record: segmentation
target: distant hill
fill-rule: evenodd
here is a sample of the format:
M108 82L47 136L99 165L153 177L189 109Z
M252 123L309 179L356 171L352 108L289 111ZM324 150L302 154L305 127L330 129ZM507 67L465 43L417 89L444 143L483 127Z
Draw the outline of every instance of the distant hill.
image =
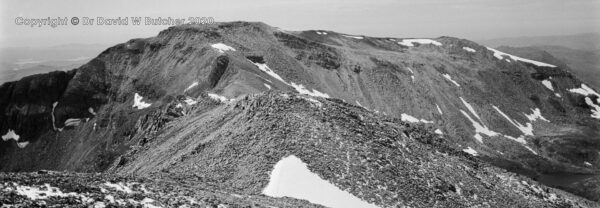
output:
M497 48L502 51L526 58L527 58L562 66L566 65L570 68L574 74L587 83L597 88L600 88L600 50L592 51L578 50L560 46L541 46L519 47L502 46Z
M62 71L74 69L84 64L108 47L108 45L100 44L69 44L47 47L22 47L0 48L0 84L10 81L14 81L30 75L55 71Z
M581 34L558 36L548 36L526 37L518 37L504 38L484 40L476 41L477 42L490 47L508 46L517 47L537 46L544 45L562 46L565 47L578 50L592 51L596 51L600 50L600 34L596 33L587 33L585 34Z

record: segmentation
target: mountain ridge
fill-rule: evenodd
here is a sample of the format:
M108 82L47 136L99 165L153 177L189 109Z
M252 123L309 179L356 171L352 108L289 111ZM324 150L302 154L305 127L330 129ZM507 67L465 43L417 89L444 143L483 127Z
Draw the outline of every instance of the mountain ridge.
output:
M202 120L207 124L232 119L219 117L225 110L215 111L212 116L204 115L220 102L228 102L268 91L295 92L318 97L311 105L324 105L321 96L347 107L336 109L333 113L358 108L413 125L423 125L431 136L440 131L445 142L453 147L436 147L438 151L445 148L458 152L465 151L502 168L532 176L545 172L596 173L599 162L598 121L590 116L598 102L592 93L575 93L585 88L581 81L560 66L552 67L496 51L467 40L448 37L427 39L378 38L343 34L327 31L282 31L262 23L233 22L199 26L186 25L171 27L152 38L136 39L109 48L86 64L75 70L28 77L19 81L6 83L0 87L0 107L5 113L1 115L0 134L7 135L11 130L21 138L4 139L0 146L0 169L7 171L32 171L43 169L82 171L114 171L120 174L137 174L136 169L154 169L140 158L137 146L149 145L157 149L156 138L185 140L186 134L174 132L161 136L170 128L188 122L182 129ZM179 155L146 157L160 164L184 164L190 151L178 149ZM249 105L264 105L280 98L269 93L263 102ZM12 139L28 143L23 149L12 143ZM294 96L292 106L307 103ZM194 112L206 116L188 120ZM410 203L432 203L423 198ZM234 175L247 171L227 169ZM309 125L297 130L316 128L320 125ZM274 122L273 128L290 122ZM248 119L258 118L250 112ZM191 136L198 139L210 136ZM49 94L49 88L58 92ZM368 136L375 141L378 136Z

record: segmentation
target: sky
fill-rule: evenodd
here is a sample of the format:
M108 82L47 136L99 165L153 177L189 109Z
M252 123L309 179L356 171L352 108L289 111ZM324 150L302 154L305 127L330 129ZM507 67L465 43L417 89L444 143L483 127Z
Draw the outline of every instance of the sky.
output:
M70 44L114 44L121 43L133 38L152 37L169 26L157 26L133 25L130 19L128 25L91 25L70 25L60 25L54 28L46 25L41 27L25 25L17 25L17 18L28 19L62 18L85 17L94 19L98 18L139 17L188 19L190 17L212 17L216 22L237 21L260 21L285 30L299 30L322 29L351 34L381 37L428 37L451 36L475 40L511 37L561 35L596 32L600 32L600 0L465 0L418 0L414 1L400 0L304 0L229 0L209 1L187 0L129 0L125 1L111 0L59 0L55 1L41 0L2 0L0 4L0 47L39 47Z

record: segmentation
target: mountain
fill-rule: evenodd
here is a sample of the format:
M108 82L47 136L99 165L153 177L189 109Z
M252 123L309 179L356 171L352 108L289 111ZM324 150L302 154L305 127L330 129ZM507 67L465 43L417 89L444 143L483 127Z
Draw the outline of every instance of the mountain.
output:
M0 174L0 178L7 182L1 197L5 203L36 204L31 198L40 198L44 192L40 185L57 193L59 200L47 200L54 205L94 204L171 206L187 204L192 206L225 204L230 207L248 204L267 206L294 206L311 207L310 203L301 203L286 199L268 198L261 194L269 195L268 187L275 181L277 166L291 155L307 165L310 172L359 198L361 202L374 207L392 207L400 205L415 207L461 207L475 205L498 207L587 207L595 204L559 190L547 188L530 179L485 164L467 153L453 149L447 141L421 127L405 123L396 118L387 117L337 99L326 99L297 94L270 91L265 93L240 97L238 100L222 103L207 96L200 96L192 106L176 100L169 106L185 106L177 112L181 115L156 132L151 131L165 119L166 115L148 115L135 130L145 130L130 139L133 148L114 163L107 172L117 175L62 174L42 172L30 174ZM305 193L318 192L312 187L301 193L291 192L291 196L300 195L314 203L313 196ZM283 170L286 174L298 174L298 169ZM18 190L29 190L28 198L20 195ZM369 207L352 204L351 207ZM275 193L286 187L279 187Z
M365 37L321 30L311 31L285 31L262 23L232 22L212 25L184 25L172 27L151 38L135 39L109 48L79 68L30 76L0 85L0 130L3 140L0 144L0 170L27 172L45 169L90 172L128 176L203 181L220 192L251 195L290 196L323 205L313 194L280 192L267 188L283 182L287 167L294 167L292 173L305 173L319 183L323 182L368 206L454 207L460 206L525 207L594 207L596 203L541 184L535 180L557 187L545 179L561 173L566 179L582 175L593 177L598 174L600 142L599 94L571 73L567 66L550 64L510 55L467 40L450 37L430 39ZM591 185L586 193L597 193L597 186ZM582 195L576 191L560 186L565 190ZM573 180L569 186L582 180Z
M497 48L505 52L532 59L538 60L557 65L563 64L563 66L568 66L575 75L583 81L596 88L600 88L600 50L592 51L577 50L560 46L540 46L518 47L502 46ZM546 54L556 58L553 58L557 60L547 60L540 56L540 54L545 54L542 56L547 56Z
M569 48L577 50L592 51L596 51L600 50L600 33L585 33L581 34L566 35L546 36L519 37L505 38L501 38L485 40L476 41L491 47L510 46L516 47L539 46L560 46Z

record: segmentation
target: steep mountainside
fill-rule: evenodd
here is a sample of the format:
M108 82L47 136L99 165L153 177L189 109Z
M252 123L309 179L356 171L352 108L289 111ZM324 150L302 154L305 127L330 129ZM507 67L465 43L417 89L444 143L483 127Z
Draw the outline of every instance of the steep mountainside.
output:
M325 99L291 93L268 92L268 93L241 97L237 100L221 103L210 98L199 98L196 104L179 112L186 115L177 118L153 134L131 138L139 142L129 153L119 158L109 171L118 175L135 177L115 177L110 175L66 174L46 173L18 175L14 174L0 175L5 182L0 197L6 204L36 204L41 202L32 199L40 198L51 205L85 204L161 206L219 204L238 206L250 203L256 206L313 206L295 201L260 196L276 175L270 172L279 160L290 155L296 156L308 165L309 170L328 182L377 207L465 207L474 206L497 207L591 207L597 204L555 189L547 188L532 180L483 163L469 154L455 149L441 137L421 127L408 124L397 119L381 115L336 99ZM52 191L53 198L42 198L47 191Z
M534 177L545 174L595 174L600 166L600 111L598 94L571 74L566 68L512 56L467 40L448 37L429 39L378 38L342 34L329 31L285 31L260 23L235 22L212 25L185 25L168 28L153 38L136 39L111 47L83 66L70 71L36 75L0 85L0 132L4 141L0 144L0 169L6 171L33 171L41 169L81 171L105 171L120 174L197 178L221 185L222 189L257 195L266 184L271 168L281 158L294 154L319 176L370 203L387 207L397 203L418 206L488 205L495 206L560 206L574 203L569 195L554 190L541 193L531 181L522 183L518 177L483 164L481 159L511 171ZM273 92L252 96L267 91L289 92L285 94ZM528 187L534 191L514 192Z

